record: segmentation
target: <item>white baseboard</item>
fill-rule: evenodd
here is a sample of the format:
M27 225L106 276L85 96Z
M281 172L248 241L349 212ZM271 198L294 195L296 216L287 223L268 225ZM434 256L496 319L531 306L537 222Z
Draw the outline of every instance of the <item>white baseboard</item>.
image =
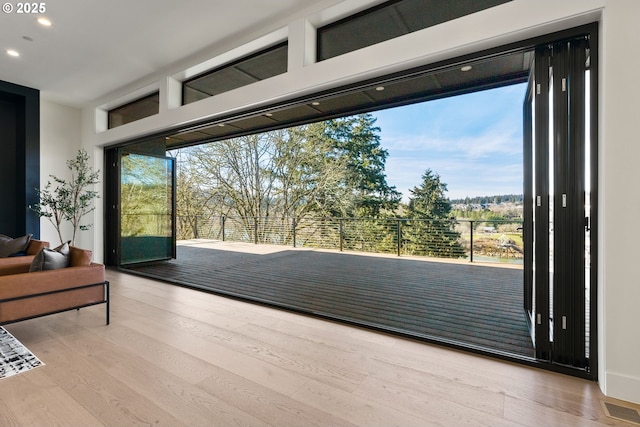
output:
M640 378L608 372L606 373L605 394L610 397L638 404L640 404Z

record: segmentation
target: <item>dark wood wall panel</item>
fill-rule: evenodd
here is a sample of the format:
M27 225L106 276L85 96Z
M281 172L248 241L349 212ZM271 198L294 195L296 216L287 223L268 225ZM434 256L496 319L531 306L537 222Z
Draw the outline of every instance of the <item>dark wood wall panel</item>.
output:
M38 202L36 189L40 184L40 160L39 148L40 132L39 91L22 86L0 81L0 147L2 155L0 157L0 201L2 205L0 212L0 233L15 237L29 233L36 237L40 236L40 219L27 207Z

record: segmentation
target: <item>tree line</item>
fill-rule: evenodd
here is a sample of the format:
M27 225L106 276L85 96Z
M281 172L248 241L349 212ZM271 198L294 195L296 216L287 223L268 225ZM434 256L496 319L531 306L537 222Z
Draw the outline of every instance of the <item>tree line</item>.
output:
M523 194L510 194L508 195L480 196L472 197L468 197L468 196L463 199L452 199L451 202L453 204L463 204L467 205L474 204L482 205L495 204L508 203L521 204L523 201Z
M406 246L414 248L414 253L433 255L436 247L440 256L458 257L464 254L452 222L444 227L425 220L451 220L451 204L445 195L447 188L437 173L426 168L419 185L410 190L409 203L400 209L401 193L387 182L385 167L388 151L381 147L380 128L375 125L376 119L370 113L353 116L212 142L170 151L170 155L176 158L177 170L176 200L178 216L195 228L197 220L224 216L245 219L249 227L254 218L269 219L326 217L339 218L396 218L401 211L402 217L417 220L404 227L402 238ZM163 178L145 179L143 164L135 167L141 177L122 183L124 201L134 212L152 212L155 206L161 207L167 202L151 190L146 197L142 188ZM140 231L131 223L132 235Z

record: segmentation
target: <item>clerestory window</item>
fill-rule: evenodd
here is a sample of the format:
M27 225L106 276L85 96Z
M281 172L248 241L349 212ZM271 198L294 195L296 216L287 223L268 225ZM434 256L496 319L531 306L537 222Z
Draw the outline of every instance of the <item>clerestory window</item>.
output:
M108 111L108 128L110 129L147 117L158 114L159 110L159 91L115 108Z
M287 72L288 50L288 43L284 42L252 54L184 81L182 87L183 105L197 101L281 74Z
M506 0L392 0L317 29L317 60L320 61L420 30L511 1Z

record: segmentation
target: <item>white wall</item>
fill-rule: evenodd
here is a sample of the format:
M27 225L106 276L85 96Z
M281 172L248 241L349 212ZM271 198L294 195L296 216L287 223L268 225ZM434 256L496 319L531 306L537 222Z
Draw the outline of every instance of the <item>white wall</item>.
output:
M600 277L598 285L601 307L599 315L600 347L600 383L603 390L610 396L640 403L640 365L637 361L640 353L640 288L634 266L640 234L640 228L634 226L634 214L640 210L640 199L634 193L640 180L640 169L636 165L640 152L636 128L637 116L635 104L640 94L634 78L640 64L639 37L635 31L634 18L640 16L640 3L635 0L515 0L510 3L315 64L309 62L309 54L300 50L315 46L308 39L310 26L329 16L344 12L348 7L361 8L367 0L349 0L330 8L334 2L319 1L305 14L284 18L282 22L239 41L237 45L220 45L198 55L199 61L221 55L255 38L286 27L290 43L290 54L301 61L291 61L289 71L283 75L182 107L162 109L160 114L108 131L96 132L96 109L142 88L156 85L164 95L174 86L170 78L197 64L195 59L183 61L97 101L82 112L82 144L99 156L101 147L201 119L224 115L252 106L264 105L329 88L417 66L595 21L601 19L600 140L600 206L602 214L599 225ZM98 227L90 238L97 255L102 253L102 212L99 208L93 221ZM172 105L166 100L161 100L162 105Z
M637 83L638 70L640 70L640 38L637 28L640 11L640 2L633 0L613 0L607 3L602 22L602 80L600 105L601 109L601 153L600 206L602 213L600 224L601 251L600 270L601 300L603 321L601 326L604 375L600 377L604 391L611 396L640 403L640 280L637 272L640 236L640 229L637 225L640 200L638 186L640 182L640 140L638 129L640 89Z
M40 146L41 188L44 188L48 181L52 181L49 175L54 175L63 179L69 179L70 177L66 162L75 156L81 145L81 110L61 105L41 99L40 104ZM54 226L47 219L41 218L41 239L49 241L54 248L60 241ZM64 224L62 228L64 241L71 239L72 231L68 224ZM87 245L94 245L91 240Z

